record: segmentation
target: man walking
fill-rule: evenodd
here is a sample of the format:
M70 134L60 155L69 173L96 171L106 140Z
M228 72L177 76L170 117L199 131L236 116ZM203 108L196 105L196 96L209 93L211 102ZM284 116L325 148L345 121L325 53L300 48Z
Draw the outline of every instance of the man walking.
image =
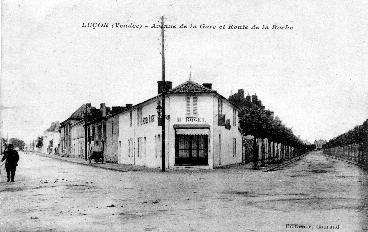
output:
M19 158L18 152L15 150L13 144L9 144L8 147L8 149L4 152L4 156L2 158L1 162L5 160L5 167L7 174L7 182L12 181L10 182L14 182L14 180L16 168Z

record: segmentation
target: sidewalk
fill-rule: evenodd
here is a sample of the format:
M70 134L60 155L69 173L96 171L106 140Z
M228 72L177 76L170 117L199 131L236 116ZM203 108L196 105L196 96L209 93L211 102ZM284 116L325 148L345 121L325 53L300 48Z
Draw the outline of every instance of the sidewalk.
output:
M328 155L324 153L321 153L325 156L329 158L330 158L342 161L350 164L355 165L365 170L368 170L368 166L367 168L364 164L361 164L355 161L346 159L339 157Z
M263 168L261 168L264 172L275 171L282 168L287 166L297 161L298 161L308 154L310 153L308 152L302 155L295 157L292 158L284 161L284 162L278 164L274 164L267 166Z
M107 162L101 163L94 163L94 161L90 164L88 160L87 161L83 159L79 158L69 157L63 157L56 155L51 155L38 152L30 152L33 154L49 158L61 160L62 161L74 163L82 165L104 169L109 170L122 172L137 171L146 171L157 172L161 170L162 169L154 168L150 168L142 166L112 163L105 163Z
M63 157L56 155L51 155L38 152L30 152L33 154L49 158L56 159L67 162L99 168L109 170L123 172L138 171L155 172L159 172L162 170L159 168L150 168L143 166L125 164L111 163L95 163L92 161L91 165L88 160L83 159L79 158L71 157ZM175 168L165 169L169 172L177 172L177 171L181 172L190 171L190 172L197 171L201 172L202 171L212 171L220 169L242 169L247 170L262 171L266 172L270 171L274 171L295 162L299 160L303 157L309 153L307 153L300 156L292 158L281 163L269 164L264 167L260 167L257 169L253 169L253 164L252 162L244 164L236 164L219 167L212 169L207 169L185 168Z

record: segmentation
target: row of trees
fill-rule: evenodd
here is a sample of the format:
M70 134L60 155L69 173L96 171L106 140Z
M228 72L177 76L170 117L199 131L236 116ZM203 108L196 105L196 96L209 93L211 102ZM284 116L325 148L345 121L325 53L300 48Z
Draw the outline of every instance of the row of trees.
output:
M25 142L23 140L16 138L10 138L9 141L7 139L3 138L2 139L2 147L3 145L2 149L4 150L7 146L9 144L13 144L14 146L14 148L18 148L19 150L23 150L25 147Z
M361 125L359 125L355 127L351 130L332 139L323 146L324 149L327 149L335 147L344 147L353 144L360 144L363 146L368 146L368 119Z
M229 101L233 104L239 108L240 126L243 135L252 135L257 138L267 138L272 141L277 143L281 143L285 145L300 149L301 148L307 148L308 146L301 141L296 135L294 135L291 129L285 126L277 116L275 117L273 112L265 108L257 97L256 95L244 97L244 93L241 89L239 92L234 94L229 97Z

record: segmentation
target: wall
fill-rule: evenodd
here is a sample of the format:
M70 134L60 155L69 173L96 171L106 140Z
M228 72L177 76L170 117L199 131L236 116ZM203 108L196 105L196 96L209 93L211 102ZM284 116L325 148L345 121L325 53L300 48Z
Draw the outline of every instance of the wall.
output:
M106 162L110 162L117 163L118 161L118 149L119 129L119 115L114 115L116 116L109 117L106 122L106 143L104 153L104 158Z
M213 123L214 127L213 145L214 167L232 164L241 163L242 161L242 136L238 128L239 124L238 123L239 120L238 115L238 111L235 111L236 117L236 126L233 126L233 106L226 100L222 98L223 106L222 114L225 114L225 121L230 118L230 124L231 126L230 131L223 126L218 126L218 98L217 96L212 99L213 111ZM236 154L237 155L233 156L233 141L234 137L236 140ZM220 140L219 135L221 135L221 145Z
M231 127L229 130L222 126L217 126L217 96L213 94L206 94L198 95L197 112L197 117L202 121L198 122L186 122L186 95L182 95L171 95L167 97L166 104L166 115L169 115L169 119L166 119L166 167L173 167L175 164L175 130L172 125L179 124L207 124L210 126L208 148L208 161L210 169L214 167L242 162L242 137L238 128L238 118L236 115L236 126L233 126L233 107L225 100L223 100L223 111L226 115L226 119L230 119ZM161 135L161 127L158 126L157 117L157 99L152 99L142 105L142 117L150 119L146 123L142 124L138 123L138 110L135 106L132 110L132 126L130 126L130 111L119 114L118 162L127 164L142 165L150 167L161 167L161 157L160 155L161 143L156 141L155 136ZM220 133L222 137L222 150L221 157L219 153L218 138ZM143 152L138 152L138 138L142 138L143 144ZM234 137L236 140L236 151L233 156L233 145ZM129 152L129 141L131 141L131 152Z
M83 158L84 158L85 154L84 153L84 142L85 144L84 137L84 127L82 122L78 122L72 125L70 134L71 140L71 149L70 156L74 157Z
M156 148L155 135L161 134L161 127L158 127L157 116L157 101L155 99L142 106L142 118L147 118L147 121L138 123L137 108L132 108L132 125L130 125L130 111L127 111L119 115L119 122L118 161L120 163L138 165L143 165L149 167L161 167L161 156L155 155ZM143 147L139 152L138 150L138 138L142 138ZM131 140L131 145L129 146L129 142ZM160 142L158 146L162 146ZM150 120L148 120L149 116Z

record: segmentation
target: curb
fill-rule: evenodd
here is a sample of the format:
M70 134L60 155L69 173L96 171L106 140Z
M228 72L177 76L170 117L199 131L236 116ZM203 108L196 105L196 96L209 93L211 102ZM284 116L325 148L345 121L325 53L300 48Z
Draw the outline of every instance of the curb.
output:
M341 161L357 166L365 170L368 170L368 167L367 167L364 165L357 163L353 161L341 158L335 157L336 156L331 156L323 153L321 153L325 156L329 158L335 159Z
M101 166L91 163L91 164L77 161L64 159L61 157L53 156L49 156L41 153L37 153L35 152L31 154L33 154L48 158L53 159L59 160L65 162L77 164L86 166L91 167L103 169L112 171L123 172L128 172L145 171L158 171L154 169L133 169L125 170L109 167L105 167Z
M265 172L274 171L281 168L293 163L297 161L298 161L304 157L308 154L310 154L308 153L310 152L306 153L297 157L291 158L293 159L288 160L283 163L267 168L264 170L261 171Z

